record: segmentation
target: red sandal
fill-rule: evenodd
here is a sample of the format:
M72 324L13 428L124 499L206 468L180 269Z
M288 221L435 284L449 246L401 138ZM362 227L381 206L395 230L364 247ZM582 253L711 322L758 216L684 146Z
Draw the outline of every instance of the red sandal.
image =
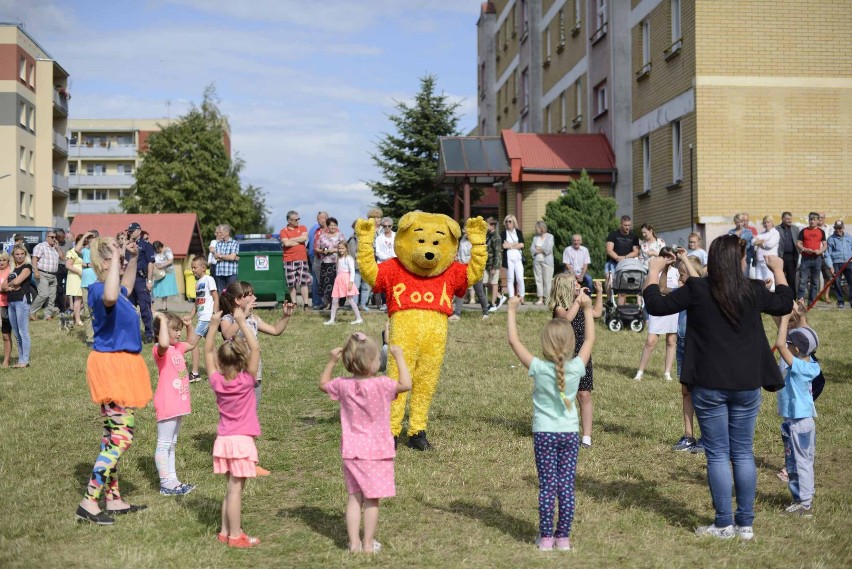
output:
M217 541L224 544L228 543L228 536L224 534L220 533L217 533Z
M242 533L239 537L235 538L229 537L228 542L229 547L243 548L247 548L259 545L261 543L259 539L255 537L251 537L244 533Z

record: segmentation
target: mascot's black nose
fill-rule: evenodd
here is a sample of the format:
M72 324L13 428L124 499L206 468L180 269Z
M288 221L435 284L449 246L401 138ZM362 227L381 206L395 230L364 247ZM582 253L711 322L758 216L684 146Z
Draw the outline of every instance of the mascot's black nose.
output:
M425 258L430 261L434 259L435 255L435 254L431 252L427 252L425 255Z

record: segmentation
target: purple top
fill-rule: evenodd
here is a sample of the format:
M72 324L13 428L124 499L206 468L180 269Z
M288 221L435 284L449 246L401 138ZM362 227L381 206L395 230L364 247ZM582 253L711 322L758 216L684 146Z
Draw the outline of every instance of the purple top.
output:
M256 399L254 391L255 378L243 370L234 379L229 381L219 372L212 374L209 379L209 383L216 396L220 417L217 432L219 436L239 435L254 436L259 436L261 432L256 410Z
M340 415L342 431L341 444L341 454L344 459L367 459L372 460L393 458L395 454L393 439L390 429L390 404L396 397L397 382L385 376L371 378L360 379L339 377L326 384L325 388L330 398L340 402Z

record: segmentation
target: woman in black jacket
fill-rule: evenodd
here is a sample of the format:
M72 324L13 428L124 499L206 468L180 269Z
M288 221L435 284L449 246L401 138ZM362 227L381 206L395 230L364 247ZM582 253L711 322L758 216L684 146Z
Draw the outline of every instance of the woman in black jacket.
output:
M767 265L773 272L776 282L775 293L770 292L761 281L747 280L744 275L746 249L745 242L735 235L717 237L710 246L706 278L689 278L684 286L666 296L661 296L658 281L669 260L659 257L651 258L643 294L649 315L662 316L687 310L686 344L680 381L690 390L707 457L708 482L716 514L714 524L697 528L696 534L727 538L752 539L756 482L753 442L756 419L761 403L761 388L776 392L785 385L767 341L761 318L761 312L778 316L789 314L793 306L793 292L787 284L781 259L773 256L767 257ZM737 511L732 515L732 484L737 497Z

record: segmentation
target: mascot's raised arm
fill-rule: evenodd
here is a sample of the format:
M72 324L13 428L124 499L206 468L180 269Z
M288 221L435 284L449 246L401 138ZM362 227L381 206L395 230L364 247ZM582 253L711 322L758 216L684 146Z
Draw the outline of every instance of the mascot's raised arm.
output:
M465 227L472 246L470 263L466 265L455 261L461 230L457 222L445 215L410 211L399 220L394 247L397 257L376 265L374 249L375 226L370 220L357 220L355 228L358 239L358 261L362 278L373 287L374 292L385 294L391 323L389 343L402 348L413 378L408 428L408 446L418 450L428 450L431 446L426 435L429 408L438 383L446 345L448 318L453 313L453 296L463 297L469 287L481 279L487 258L486 241L487 223L480 217L469 219ZM399 395L392 405L391 428L396 444L399 440L409 392ZM398 380L398 372L394 359L388 361L388 376Z

